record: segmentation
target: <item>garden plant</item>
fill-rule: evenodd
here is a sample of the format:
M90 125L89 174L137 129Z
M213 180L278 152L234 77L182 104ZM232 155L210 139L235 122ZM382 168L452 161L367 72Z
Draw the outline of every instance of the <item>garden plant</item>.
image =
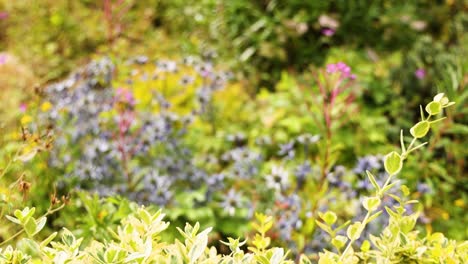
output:
M466 30L468 23L465 1L386 1L286 1L158 0L0 1L0 250L0 263L422 263L467 263L468 257L466 150L468 90Z

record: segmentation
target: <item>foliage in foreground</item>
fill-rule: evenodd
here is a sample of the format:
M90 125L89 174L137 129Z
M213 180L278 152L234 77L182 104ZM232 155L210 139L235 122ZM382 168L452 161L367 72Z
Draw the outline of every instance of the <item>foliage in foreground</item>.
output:
M32 238L42 227L45 223L45 218L35 219L32 215L35 209L26 208L22 211L15 211L15 218L9 216L9 219L23 226L30 238L23 239L16 248L9 246L0 250L0 263L36 263L40 261L44 263L266 263L295 263L287 258L287 253L284 249L275 247L269 248L270 238L265 235L272 225L272 218L260 214L256 215L257 221L254 225L257 233L251 241L242 241L230 238L225 242L221 242L229 247L231 253L226 255L218 254L216 247L208 246L210 228L199 232L200 227L198 223L193 226L186 224L184 230L178 229L184 239L173 243L166 243L161 241L161 234L168 227L169 223L163 221L164 215L160 211L152 213L142 207L135 212L125 218L116 230L108 230L113 234L114 239L104 242L93 241L90 245L84 248L80 247L83 239L75 237L69 230L65 229L61 232L60 241L54 242L57 232L53 233L43 241L37 241ZM367 263L372 260L383 263L462 263L468 256L468 242L460 243L446 238L439 232L420 239L413 229L416 219L414 215L404 217L401 212L390 215L390 223L380 238L373 237L372 242L376 245L376 249L370 249L370 243L363 244L360 251L355 253L354 257L340 261L334 260L330 251L321 256L319 263ZM341 236L336 238L331 242L338 248L345 243L346 237ZM333 214L323 215L326 222L333 223ZM298 259L300 263L313 263L303 255ZM242 248L247 242L250 246L247 254ZM348 231L348 237L355 236Z
M198 223L193 226L186 224L184 230L178 229L184 239L180 241L176 239L173 243L162 242L161 234L170 225L162 220L164 216L160 211L153 213L141 207L123 219L117 228L107 230L114 237L103 242L93 240L88 246L80 247L84 237L77 238L67 228L60 234L61 242L54 242L57 231L42 241L34 239L35 235L42 230L46 223L46 215L38 218L34 218L35 208L26 208L21 211L17 210L7 219L23 227L17 234L25 233L28 237L19 241L16 247L9 246L0 250L0 263L176 263L293 263L293 260L286 260L287 252L281 248L269 248L272 239L266 234L273 225L273 218L256 213L257 222L252 225L257 233L250 241L228 238L228 242L221 242L229 247L231 254L218 254L218 250L213 246L209 247L209 228L199 232L200 227ZM352 223L348 222L338 227L334 226L338 217L332 212L321 213L317 224L332 237L331 244L336 250L320 253L319 263L461 263L468 258L468 242L458 242L446 239L442 233L433 233L421 238L414 229L419 213L405 215L407 205L418 201L407 199L410 192L407 187L402 186L402 197L391 195L400 204L385 208L390 222L379 236L369 235L370 243L367 239L362 243L360 250L353 248L353 243L360 238L369 223L381 216L383 209L379 208L383 195L398 184L393 178L401 171L404 161L411 152L424 146L426 142L416 145L417 141L425 136L433 124L442 119L431 120L431 117L440 114L443 109L453 104L443 94L439 94L425 107L427 118L421 106L421 120L410 129L411 143L407 147L401 131L401 153L394 151L388 154L385 159L385 170L388 174L386 182L381 186L370 172L366 172L375 190L375 195L364 198L361 205L368 211L363 220ZM296 260L302 263L312 263L309 259L302 255ZM249 246L247 254L243 247L247 242ZM47 214L53 213L54 209L50 209ZM346 235L342 232L347 227Z

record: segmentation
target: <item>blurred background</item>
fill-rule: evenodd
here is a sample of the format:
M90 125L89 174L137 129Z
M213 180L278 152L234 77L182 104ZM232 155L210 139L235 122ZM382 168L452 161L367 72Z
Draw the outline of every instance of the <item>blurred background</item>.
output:
M447 113L447 118L430 134L428 146L408 160L402 176L416 198L422 200L420 232L442 231L451 239L468 239L466 205L468 198L468 185L466 163L468 126L467 107L468 3L463 0L333 0L327 1L223 0L36 0L0 0L0 135L2 164L14 153L21 126L37 132L39 126L54 126L57 132L53 151L26 164L25 181L33 184L27 198L21 191L17 200L39 207L48 208L50 189L62 194L70 194L76 185L79 190L90 190L101 195L118 194L130 200L171 208L168 219L175 223L198 220L207 225L216 224L219 237L246 235L253 209L276 215L278 244L291 246L297 252L314 252L321 235L308 219L314 210L345 208L349 200L337 194L345 191L339 181L361 190L351 196L358 200L366 190L363 173L367 169L381 170L381 155L398 146L399 129L407 129L419 119L419 105L431 101L435 94L442 92L457 103ZM185 133L182 138L161 139L157 149L144 150L140 156L132 152L124 163L122 149L109 131L123 128L108 124L114 117L121 121L130 107L136 131L156 120L145 120L148 111L170 119L164 112L165 99L177 115L195 119L188 129L179 123L170 125ZM327 125L321 104L327 99L318 89L326 65L343 62L350 67L355 79L336 106L338 125ZM75 215L92 207L93 199L80 193L81 202L65 209L50 227L69 224L83 229L118 222L120 216L115 210L116 200L108 201L106 212L93 211L87 219L76 219ZM117 155L98 162L91 158L90 171L108 170L108 166L123 166L126 173L106 181L104 176L93 176L84 168L91 136L103 140L95 147L104 153L115 145ZM61 90L68 80L77 92L87 80L87 74L103 82L102 87L112 86L112 98L120 98L121 108L100 108L84 117L83 111L90 108L89 101L104 106L108 96L89 87L70 95ZM252 184L277 171L270 169L278 163L289 170L289 188L279 187L275 196L270 197L268 180L259 192L252 191ZM207 86L204 72L211 72L220 70L224 89L206 96L198 86ZM174 192L149 200L138 187L156 168L161 175L151 178L155 187L149 193L165 188ZM175 172L170 167L178 161L197 165L175 182L157 178ZM321 174L330 181L327 198L320 201L312 196L320 187ZM87 98L77 109L74 117L62 117L63 109L82 98ZM358 211L343 212L342 218L359 215ZM83 128L98 116L95 128ZM124 183L131 175L140 181ZM209 85L216 88L219 80L214 78ZM9 174L10 179L18 176L18 169ZM198 186L183 177L192 177L194 182L203 182ZM188 83L188 88L182 89L179 82ZM302 186L307 180L315 184ZM289 218L281 217L288 211Z

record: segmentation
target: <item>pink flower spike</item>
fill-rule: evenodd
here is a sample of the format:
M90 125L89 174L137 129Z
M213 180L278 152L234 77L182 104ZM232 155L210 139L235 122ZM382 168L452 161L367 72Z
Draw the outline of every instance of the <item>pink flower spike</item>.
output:
M328 64L326 67L326 72L330 74L338 72L340 73L340 78L348 78L352 80L353 80L357 77L353 74L351 74L351 69L348 65L343 62L339 62L335 64Z
M425 69L421 68L420 68L416 70L414 74L416 77L417 78L421 80L425 78L426 74L426 73Z

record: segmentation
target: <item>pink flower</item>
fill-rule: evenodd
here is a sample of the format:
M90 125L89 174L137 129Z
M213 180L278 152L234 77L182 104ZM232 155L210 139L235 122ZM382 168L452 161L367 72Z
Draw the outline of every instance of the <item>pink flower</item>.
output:
M337 71L337 67L336 64L328 64L326 67L327 74L328 73L335 73Z
M414 74L416 78L420 79L421 80L425 78L426 74L426 73L425 69L421 68L420 68L416 70Z
M127 89L123 88L118 88L116 91L116 101L129 104L129 105L134 106L135 104L135 99L131 91Z
M323 29L322 29L321 33L325 36L329 37L334 35L336 31L333 29L329 28L325 28Z
M2 20L8 18L9 14L8 13L4 11L0 11L0 20Z
M0 65L2 65L6 63L7 61L7 55L5 54L0 54Z
M353 74L351 74L351 68L343 62L339 62L335 64L328 64L326 67L326 72L330 74L338 73L340 74L342 78L348 78L352 80L353 80L357 77Z
M27 109L27 105L25 103L21 103L19 107L19 109L21 113L25 113Z

